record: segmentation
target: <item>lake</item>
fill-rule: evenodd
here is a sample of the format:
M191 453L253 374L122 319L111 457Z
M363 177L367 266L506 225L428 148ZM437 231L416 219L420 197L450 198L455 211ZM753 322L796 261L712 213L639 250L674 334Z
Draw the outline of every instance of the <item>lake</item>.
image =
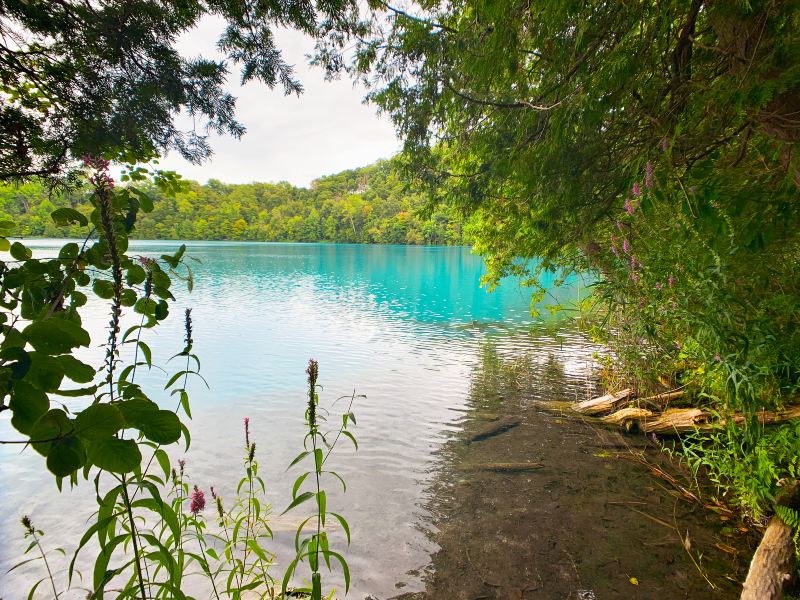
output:
M306 368L309 358L319 360L322 403L355 393L366 397L355 399L359 451L341 445L334 457L334 467L348 483L347 493L332 492L327 505L350 520L353 541L346 553L353 576L350 598L384 598L423 590L434 563L445 575L453 565L431 560L448 540L442 522L448 511L479 483L498 495L498 485L511 486L499 495L520 495L515 481L468 478L450 468L463 458L465 432L510 410L525 413L523 426L516 428L519 442L480 460L497 460L497 453L544 447L569 461L572 479L598 473L613 478L627 495L641 484L624 478L642 467L624 466L609 474L590 454L585 466L575 462L574 451L586 442L587 428L578 422L558 431L559 417L537 408L542 401L583 399L596 392L593 354L599 349L570 327L556 327L530 318L529 293L510 280L490 295L480 288L483 262L464 247L439 247L187 242L196 279L193 294L176 285L176 301L167 323L148 339L155 363L172 372L182 368L166 361L183 347L183 307L192 307L195 346L208 387L197 381L190 385L192 401L192 445L186 456L175 446L170 455L186 459L189 479L207 491L211 484L229 499L242 469L242 418L248 416L273 512L278 516L288 504L295 473L285 469L302 447ZM30 450L0 446L0 502L4 508L0 524L0 571L4 573L24 550L20 518L27 513L44 532L47 544L74 547L94 504L90 482L58 495L52 478L42 474L42 459ZM86 308L93 345L82 357L96 366L102 362L106 306L93 301ZM297 515L290 514L273 520L279 564L286 565ZM542 303L570 303L585 293L583 281L573 278ZM0 578L1 597L7 600L24 597L24 570ZM180 242L142 241L132 243L131 253L154 257L175 250ZM155 369L140 381L157 394L169 375ZM58 240L28 241L38 256L55 252ZM5 413L0 418L1 439L16 438ZM164 407L172 407L174 401L160 391ZM622 513L614 518L629 522L633 513ZM690 569L685 556L677 559L682 569ZM568 597L562 584L554 597ZM592 580L581 585L591 594Z

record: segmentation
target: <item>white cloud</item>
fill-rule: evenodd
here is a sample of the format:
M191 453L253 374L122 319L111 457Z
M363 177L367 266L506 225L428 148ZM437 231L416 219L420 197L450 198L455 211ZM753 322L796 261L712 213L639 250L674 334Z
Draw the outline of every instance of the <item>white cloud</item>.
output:
M313 50L313 42L299 32L282 30L275 35L287 63L294 65L297 77L306 90L301 96L284 96L280 88L272 90L260 83L250 83L240 88L237 74L232 74L228 87L237 99L237 118L248 130L240 140L213 135L210 140L215 155L203 165L191 165L174 152L161 159L161 168L175 170L187 178L205 182L211 177L230 183L290 181L294 185L306 186L317 177L369 164L380 158L388 158L399 150L400 144L387 117L377 115L375 108L361 103L366 91L360 86L354 87L350 80L325 81L322 70L308 66L305 56ZM208 19L180 40L179 47L184 54L211 56L222 25L219 21Z

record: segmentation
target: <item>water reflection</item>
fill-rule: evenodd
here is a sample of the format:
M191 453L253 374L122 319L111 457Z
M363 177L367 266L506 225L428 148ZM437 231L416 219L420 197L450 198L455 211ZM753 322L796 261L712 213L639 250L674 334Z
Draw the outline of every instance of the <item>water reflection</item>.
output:
M738 598L739 582L746 572L751 540L727 539L717 514L685 501L631 458L645 457L657 465L664 455L640 438L626 438L616 431L598 429L552 408L563 400L589 397L596 392L592 376L592 354L596 349L581 336L565 331L563 341L528 333L485 340L470 382L466 411L460 428L438 451L437 472L426 491L430 537L439 547L426 571L425 592L406 592L396 598L406 600L449 598L623 599L634 598ZM693 561L682 543L690 535ZM740 555L730 555L731 543L739 546Z

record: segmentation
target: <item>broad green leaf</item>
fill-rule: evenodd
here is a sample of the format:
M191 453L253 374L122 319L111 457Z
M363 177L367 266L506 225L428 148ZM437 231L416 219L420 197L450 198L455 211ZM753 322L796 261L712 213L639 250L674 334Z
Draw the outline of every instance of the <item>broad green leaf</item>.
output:
M121 412L115 405L99 403L91 406L85 409L76 415L75 422L76 434L82 438L93 441L111 437L118 431L125 426L125 420Z
M137 426L148 439L160 444L170 444L175 442L181 437L181 424L179 419L176 414L171 411L165 410L159 410L154 413L149 413L140 420Z
M127 473L136 469L140 466L142 458L139 448L134 440L123 440L115 438L107 438L91 443L88 448L89 459L98 467L107 471L118 473Z
M46 463L49 470L58 477L66 477L81 467L86 462L86 453L82 443L76 436L69 436L53 442L49 450Z
M49 407L49 400L46 393L24 381L19 381L13 386L9 403L9 407L12 413L11 424L20 432L26 434L30 434L33 427L37 420L43 416L47 411Z
M57 209L51 213L51 217L57 226L65 226L76 223L82 226L88 225L88 221L87 217L78 211L71 208L63 207Z
M89 346L90 342L89 334L77 323L56 316L40 321L35 321L27 326L21 333L35 350L51 354L58 354L69 353L75 348L81 346Z
M96 373L95 368L84 363L75 358L71 355L63 355L58 357L65 375L74 382L79 383L88 383L92 381Z

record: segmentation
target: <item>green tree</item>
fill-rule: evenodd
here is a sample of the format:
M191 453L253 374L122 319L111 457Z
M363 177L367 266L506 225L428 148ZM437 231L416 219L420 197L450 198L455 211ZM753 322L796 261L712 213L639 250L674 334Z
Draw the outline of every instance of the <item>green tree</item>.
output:
M245 128L235 119L235 98L223 88L232 69L240 67L242 84L257 79L271 88L280 85L285 93L301 93L302 87L275 44L274 27L290 27L314 36L325 36L350 27L356 7L352 0L299 0L287 3L276 0L215 0L207 1L147 0L87 2L80 0L1 0L0 5L0 128L5 133L0 140L0 180L21 180L36 175L53 179L75 174L76 159L86 154L104 153L130 161L152 158L163 150L174 149L191 161L200 162L211 154L207 136L211 132L241 137ZM208 16L220 18L226 26L216 45L225 57L221 59L182 56L176 48L176 40ZM195 118L196 128L181 132L172 119L181 110Z

